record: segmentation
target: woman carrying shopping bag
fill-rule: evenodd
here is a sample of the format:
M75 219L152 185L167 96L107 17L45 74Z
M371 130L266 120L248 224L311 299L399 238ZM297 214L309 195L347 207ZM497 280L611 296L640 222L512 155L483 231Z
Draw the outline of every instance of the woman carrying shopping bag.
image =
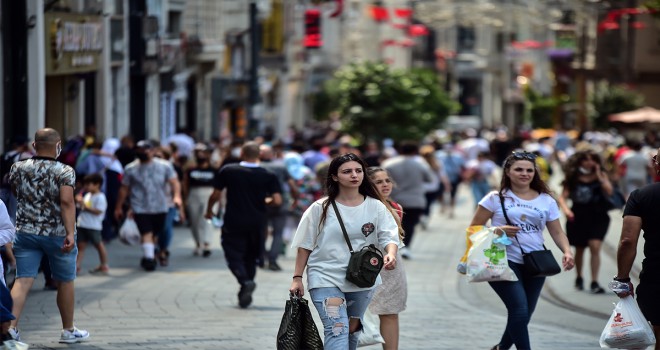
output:
M503 167L503 174L499 190L489 193L480 201L470 226L485 225L489 219L500 235L504 233L511 237L512 244L508 245L506 251L509 265L516 275L519 281L488 282L504 303L508 311L507 325L499 342L492 350L510 349L514 344L518 350L531 349L528 330L528 326L546 277L532 277L524 272L523 253L544 250L543 230L546 226L555 243L564 252L561 260L564 270L573 269L574 261L568 241L559 221L559 208L548 187L541 179L535 166L535 155L527 152L515 152L506 158Z
M374 288L382 283L379 276L372 286L361 287L347 280L347 272L352 254L349 250L349 244L358 252L369 245L373 245L384 251L382 261L384 269L395 269L399 241L398 237L400 228L393 216L387 203L383 200L369 179L365 178L366 164L354 154L350 153L333 159L329 166L326 184L327 197L320 199L312 204L303 215L292 242L292 247L298 249L293 280L289 290L293 295L302 296L304 292L302 276L306 266L308 288L310 296L324 325L324 349L353 350L357 348L359 335L362 328L361 319L372 298Z

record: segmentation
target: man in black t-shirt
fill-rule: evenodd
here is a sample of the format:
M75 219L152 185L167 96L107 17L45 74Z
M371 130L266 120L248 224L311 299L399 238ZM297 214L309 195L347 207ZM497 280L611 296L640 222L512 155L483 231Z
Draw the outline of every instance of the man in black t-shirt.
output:
M630 195L624 209L622 233L617 254L618 271L614 279L613 285L627 284L627 290L616 292L621 298L635 293L629 275L637 253L637 247L640 231L644 231L644 258L640 275L640 282L637 288L637 301L646 319L652 324L656 338L660 338L660 281L660 215L657 214L660 207L660 183L655 183L634 191ZM660 157L660 148L653 158L653 165L656 173L660 175L660 166L657 161ZM660 349L660 343L656 343L655 350Z
M240 308L246 308L251 304L253 291L257 287L254 281L258 260L263 259L261 255L267 218L267 205L279 206L282 202L281 189L278 179L274 174L259 166L259 145L254 142L247 142L241 149L241 162L237 164L229 164L221 168L214 178L214 190L209 198L205 217L210 220L213 216L212 209L215 203L220 201L222 191L226 189L226 202L224 220L224 224L222 228L221 242L229 268L237 279L241 286L238 296Z

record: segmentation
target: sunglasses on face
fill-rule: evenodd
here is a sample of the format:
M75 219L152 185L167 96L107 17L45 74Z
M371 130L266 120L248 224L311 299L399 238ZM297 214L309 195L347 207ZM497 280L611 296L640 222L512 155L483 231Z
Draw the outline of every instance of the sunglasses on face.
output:
M536 154L527 152L512 152L512 159L515 160L524 160L535 161L536 157L537 157Z

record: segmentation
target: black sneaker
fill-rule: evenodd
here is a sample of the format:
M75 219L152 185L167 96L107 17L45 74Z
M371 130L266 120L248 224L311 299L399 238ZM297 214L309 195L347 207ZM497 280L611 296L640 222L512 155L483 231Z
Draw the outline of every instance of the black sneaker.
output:
M247 281L242 284L239 294L238 292L239 306L242 308L247 308L252 302L252 294L256 288L256 283L253 281Z
M280 271L283 269L275 262L270 262L268 265L268 269L272 271Z
M604 294L605 292L605 291L598 283L594 281L591 284L590 292L594 294Z
M575 281L575 288L580 291L584 289L583 284L583 278L581 277L577 277Z
M146 271L151 272L155 270L156 269L157 263L156 259L142 258L141 263L141 267Z

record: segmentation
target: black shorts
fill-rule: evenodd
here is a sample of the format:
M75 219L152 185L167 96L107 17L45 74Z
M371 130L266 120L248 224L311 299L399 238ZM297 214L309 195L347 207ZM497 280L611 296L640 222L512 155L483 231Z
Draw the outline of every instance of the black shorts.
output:
M134 214L134 219L142 236L148 233L159 234L163 230L165 223L167 213L159 213L157 214Z
M90 229L86 228L78 227L77 230L77 242L90 242L94 245L99 245L102 241L101 230Z
M654 326L660 326L660 298L658 297L660 294L660 283L647 283L641 282L637 287L636 292L637 298L637 302L646 319Z

